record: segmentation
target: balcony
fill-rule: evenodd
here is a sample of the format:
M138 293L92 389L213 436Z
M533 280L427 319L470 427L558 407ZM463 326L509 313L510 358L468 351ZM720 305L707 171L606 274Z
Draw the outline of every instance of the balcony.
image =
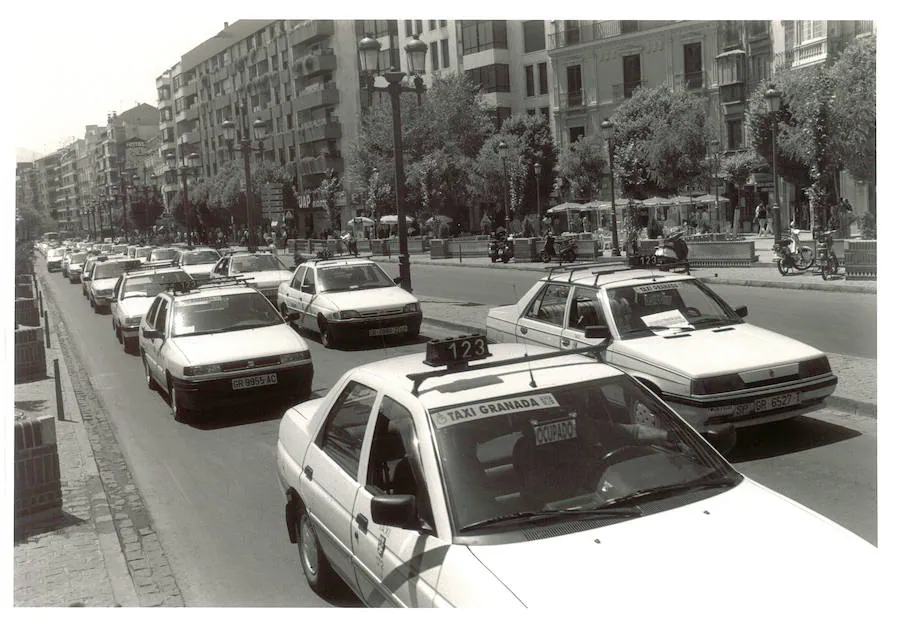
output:
M192 82L183 84L176 90L175 95L176 99L184 97L188 97L197 94L197 80Z
M185 108L175 114L175 122L178 123L184 122L185 120L189 120L199 118L199 108L195 103L195 105Z
M334 23L330 20L309 20L296 26L289 34L289 42L291 46L311 43L334 34Z
M301 174L305 176L325 173L327 169L332 169L339 173L343 171L343 161L341 157L336 157L321 155L322 156L311 158L303 158L300 163Z
M615 102L620 102L632 97L633 92L639 88L646 86L646 81L640 80L638 81L632 81L613 85L613 98Z
M734 83L720 86L719 90L720 100L722 104L735 103L743 102L745 98L745 85L742 83Z
M340 122L332 119L328 121L322 120L301 125L296 131L296 139L300 144L326 140L341 138L341 127Z
M308 55L295 61L293 67L295 72L298 76L309 77L335 70L337 65L336 62L336 57L332 50L329 49L321 53Z
M706 89L708 86L708 81L705 70L675 74L675 80L674 87L676 91L693 91Z
M653 29L673 22L672 20L662 21L648 21L642 22L634 20L608 20L594 22L574 28L561 28L547 36L548 42L548 50L556 49L610 38Z
M183 133L179 135L178 143L182 145L186 145L198 143L200 140L199 131L189 131Z
M299 111L311 109L322 106L338 104L339 100L339 92L334 82L329 82L323 85L316 85L315 88L308 88L303 90L295 101L294 110Z
M811 65L827 60L829 46L826 38L821 39L796 46L792 49L776 54L773 59L775 71L794 69Z

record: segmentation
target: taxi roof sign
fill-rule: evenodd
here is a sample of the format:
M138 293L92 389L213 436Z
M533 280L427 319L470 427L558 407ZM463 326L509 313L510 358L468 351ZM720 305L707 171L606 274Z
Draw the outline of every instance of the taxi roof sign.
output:
M425 364L433 367L442 366L452 367L466 364L471 361L487 358L491 355L488 349L488 340L484 334L469 334L437 340L430 340L426 345L426 355Z

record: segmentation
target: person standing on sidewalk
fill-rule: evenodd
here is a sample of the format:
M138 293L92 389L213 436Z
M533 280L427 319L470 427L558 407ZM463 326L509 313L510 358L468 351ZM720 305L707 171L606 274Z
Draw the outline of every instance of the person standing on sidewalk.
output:
M758 224L758 237L768 233L767 208L760 200L755 210L755 219Z

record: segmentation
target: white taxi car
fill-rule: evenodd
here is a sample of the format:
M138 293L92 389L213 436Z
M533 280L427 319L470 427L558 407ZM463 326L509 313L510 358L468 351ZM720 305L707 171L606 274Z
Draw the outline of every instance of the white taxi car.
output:
M795 417L824 407L825 399L834 392L837 381L825 354L811 346L745 322L747 307L733 308L696 277L648 269L619 270L588 265L554 268L515 304L489 309L486 324L487 337L494 342L521 341L563 349L598 343L585 337L585 327L598 324L609 328L613 339L605 350L604 360L625 370L649 386L696 428L723 423L745 426Z
M141 322L139 348L149 388L160 387L167 394L174 418L182 422L190 414L228 407L240 403L250 403L273 399L305 400L310 396L313 376L313 366L308 345L287 323L270 302L255 289L239 281L218 281L197 287L193 281L188 284L176 284L157 295Z
M234 277L238 276L246 280L274 303L277 295L280 284L290 279L291 271L273 253L257 251L258 252L232 252L225 255L210 271L210 278Z
M105 259L101 258L95 263L91 273L91 279L87 289L89 301L94 312L98 313L108 308L113 299L114 291L119 278L122 273L140 267L140 260L121 257L111 257Z
M46 267L48 272L58 271L61 270L63 259L67 251L65 247L60 247L56 248L49 248L46 254Z
M178 282L185 283L192 279L180 268L165 267L149 267L145 264L139 268L123 273L114 289L110 309L114 334L126 353L137 349L140 323L156 296L170 284ZM168 264L164 260L161 264Z
M176 249L178 251L173 258L172 265L182 268L186 272L195 280L199 282L206 281L209 277L210 272L220 259L221 255L215 249L203 247L190 247L192 248ZM155 257L151 253L151 261Z
M489 345L483 335L430 341L424 364L420 353L353 367L325 396L288 409L281 421L276 451L277 475L286 499L285 519L290 542L298 544L302 568L310 587L322 593L340 578L368 605L538 607L559 609L602 605L604 613L639 605L667 593L680 600L698 594L737 603L746 595L745 585L712 570L725 552L742 573L765 572L766 600L814 580L834 589L858 576L841 559L867 559L875 548L842 527L739 474L709 443L726 448L735 442L735 427L723 424L707 431L708 442L636 379L583 353L516 344ZM482 361L468 366L463 356Z
M309 260L298 266L291 277L278 288L277 304L281 313L299 312L299 326L320 333L324 347L333 347L354 337L365 338L392 336L417 337L422 323L422 311L417 298L397 285L378 264L367 258L348 257Z
M66 254L67 261L65 269L65 276L69 279L70 283L76 283L80 281L85 261L86 261L88 253L86 250L80 250Z

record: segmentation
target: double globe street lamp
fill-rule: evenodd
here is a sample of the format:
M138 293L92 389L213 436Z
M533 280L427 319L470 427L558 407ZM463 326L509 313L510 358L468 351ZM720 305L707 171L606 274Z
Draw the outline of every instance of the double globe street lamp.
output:
M176 176L180 173L183 187L183 206L186 226L191 233L191 226L188 207L189 202L188 189L188 176L193 175L199 170L200 161L200 157L195 151L185 156L183 144L181 147L181 162L179 166L178 164L175 153L171 152L166 153L165 160L170 170L176 170Z
M610 181L611 210L612 246L612 256L621 256L618 238L617 215L615 204L614 152L615 125L607 118L602 122L600 126L602 137L607 140L609 155Z
M778 124L777 115L781 107L781 92L776 89L774 84L769 84L765 97L768 111L771 116L772 132L772 167L773 201L772 209L773 219L774 241L777 242L781 236L781 214L779 201L777 177L777 128Z
M373 90L387 90L391 100L393 123L393 148L395 163L395 183L399 244L399 263L400 285L403 289L412 292L407 233L405 198L405 181L400 111L400 96L403 91L415 91L421 103L421 94L424 89L421 76L425 71L425 62L428 46L415 35L405 46L410 71L414 78L414 89L404 87L401 82L407 74L394 68L382 73L388 84L386 88L379 88L374 86L374 77L378 70L378 60L381 49L381 43L367 35L358 42L359 55L361 70L368 78L369 99Z
M256 233L252 218L251 206L252 186L250 175L250 153L256 151L258 158L262 158L266 124L258 117L252 124L253 137L250 136L251 126L246 118L247 108L243 102L237 102L236 107L239 124L238 129L233 121L227 120L222 123L230 154L234 155L235 141L243 157L245 178L246 217L248 236L248 250L253 253L256 249ZM256 147L252 144L255 139Z

